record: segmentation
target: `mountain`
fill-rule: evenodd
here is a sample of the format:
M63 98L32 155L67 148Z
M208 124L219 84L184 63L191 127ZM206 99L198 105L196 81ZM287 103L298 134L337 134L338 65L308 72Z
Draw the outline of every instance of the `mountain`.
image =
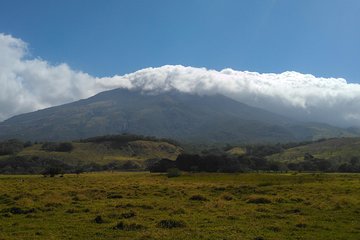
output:
M214 143L223 142L279 142L309 140L325 137L355 136L350 131L318 123L302 123L270 112L265 110L249 106L231 99L222 95L201 95L182 93L174 91L155 94L146 93L121 89L115 89L100 93L90 98L63 105L16 116L0 123L0 139L15 138L40 141L45 140L51 141L79 139L108 134L115 134L128 133L169 138L189 142Z

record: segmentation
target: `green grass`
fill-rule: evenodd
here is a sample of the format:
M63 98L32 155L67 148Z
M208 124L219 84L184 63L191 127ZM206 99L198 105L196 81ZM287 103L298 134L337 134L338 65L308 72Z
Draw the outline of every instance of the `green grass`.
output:
M336 138L323 141L313 143L306 145L288 149L283 152L284 153L276 154L266 157L270 160L278 160L288 162L298 162L304 160L304 153L309 153L318 158L325 159L333 160L335 162L345 162L349 161L353 157L360 157L360 138Z
M23 156L35 156L53 158L58 159L69 165L76 165L79 161L83 164L90 163L106 164L113 161L121 161L134 160L141 161L152 158L167 158L175 160L182 150L181 148L165 142L147 141L139 140L130 142L121 149L111 148L104 144L100 143L81 143L73 142L74 150L70 152L49 152L41 149L42 144L36 144L30 147L24 149L16 155Z
M171 178L161 174L139 173L110 173L106 172L75 175L66 175L62 178L46 178L36 175L0 175L0 239L257 239L360 239L360 174L354 174L214 174L185 174L179 177Z

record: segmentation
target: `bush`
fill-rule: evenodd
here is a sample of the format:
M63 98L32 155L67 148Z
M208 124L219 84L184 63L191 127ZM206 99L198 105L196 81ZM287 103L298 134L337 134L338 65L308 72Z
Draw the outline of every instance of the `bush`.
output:
M306 228L307 226L308 225L304 223L301 223L294 225L299 228Z
M114 227L113 228L113 229L117 230L134 231L143 229L146 228L142 225L134 223L128 224L121 221L122 222L120 222Z
M122 166L122 169L125 170L137 170L141 168L141 165L136 162L132 161L128 160L130 161L126 161Z
M47 142L43 144L42 145L42 150L48 151L63 152L71 152L73 149L74 148L72 143L68 142L58 143L51 142Z
M31 141L28 141L24 143L23 146L24 148L31 147L33 145Z
M6 141L0 142L0 155L8 155L15 154L21 151L24 147L24 143L15 139L11 139Z
M46 142L42 144L41 149L45 151L56 151L58 145L55 143L50 142Z
M73 149L74 148L72 143L68 142L62 142L64 143L60 143L57 148L57 151L62 152L71 152Z
M74 173L77 175L78 175L84 172L84 169L80 167L79 167L75 169Z
M171 168L175 168L175 161L174 161L167 159L159 159L155 160L150 160L148 161L149 165L148 166L148 170L151 172L167 172L167 170Z
M120 194L115 192L111 192L107 194L107 198L110 199L120 199L124 197Z
M104 222L103 218L99 215L95 217L94 222L98 224L104 223Z
M136 216L136 213L134 211L131 211L123 213L120 215L120 218L128 219Z
M60 160L55 158L51 158L35 156L12 156L0 161L0 173L11 174L43 174L46 176L50 174L50 168L55 168L60 169L64 172L69 172L73 171L73 167L68 165L64 163Z
M24 209L17 207L10 207L12 208L5 209L0 212L15 214L27 214L35 212L35 209L33 208L28 209Z
M247 203L260 204L268 204L272 202L269 198L264 197L260 197L252 196L253 197L249 197L247 201Z
M227 200L225 201L229 201L233 200L233 196L229 194L224 194L223 196L222 194L222 199Z
M56 168L52 167L50 168L49 168L46 170L45 171L43 174L45 176L47 176L54 177L62 172L60 168Z
M177 177L181 176L181 171L177 168L171 168L167 170L167 174L168 178Z
M198 201L207 201L209 200L205 197L201 195L194 195L190 197L189 200Z
M174 228L179 228L186 227L186 223L184 221L171 219L167 219L165 220L161 220L157 225L158 227L163 228L171 229Z

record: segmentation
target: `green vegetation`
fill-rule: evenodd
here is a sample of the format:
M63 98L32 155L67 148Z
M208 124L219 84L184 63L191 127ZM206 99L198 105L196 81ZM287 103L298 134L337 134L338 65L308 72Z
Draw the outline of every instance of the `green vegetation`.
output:
M303 170L313 167L311 166L317 163L319 171L324 171L324 168L331 171L350 172L360 172L360 138L334 138L332 139L323 140L289 148L272 155L265 157L270 161L279 161L288 165L290 169L295 170L301 165L303 165Z
M152 138L133 135L120 135L118 136L107 136L88 139L76 142L66 142L60 143L50 142L31 144L24 149L24 143L15 140L0 142L0 146L5 146L3 148L7 155L0 156L0 173L18 174L35 173L39 174L45 172L51 168L57 168L66 173L73 172L112 170L121 170L125 171L134 170L143 170L146 166L145 161L149 159L154 159L163 158L175 160L178 155L184 150L175 143L169 140Z
M238 174L201 173L193 174L186 173L174 178L168 178L166 174L132 173L119 173L104 172L100 173L67 174L63 177L45 178L40 175L29 175L25 176L7 175L0 176L0 239L217 239L317 239L360 239L359 221L360 207L360 176L356 174L268 174L264 173Z
M274 160L278 160L286 162L295 162L302 161L306 152L318 158L330 160L334 162L349 162L351 158L356 157L360 157L360 138L334 138L332 139L324 140L293 147L268 157L268 159Z
M200 147L197 151L192 151L184 150L175 142L165 139L159 139L134 135L115 135L90 138L75 142L47 142L39 144L24 143L14 140L0 142L4 155L0 156L0 173L15 174L43 174L48 175L49 170L57 169L59 173L77 173L97 171L139 171L148 170L152 172L166 172L170 169L177 169L190 172L248 172L261 171L284 172L288 171L307 172L360 172L360 138L348 138L321 140L314 142L308 142L277 144L262 144L239 146L233 146L229 145L209 148ZM178 175L174 173L168 176Z
M18 140L14 139L9 139L11 140L8 140L0 142L0 156L15 154L19 152L23 149L25 144L22 142Z
M360 136L358 129L344 129L320 123L301 123L273 113L241 103L222 95L200 95L173 91L154 94L148 94L142 91L121 89L116 89L102 92L90 98L71 103L34 112L15 116L0 123L0 139L17 138L24 140L41 141L66 141L117 133L128 133L170 138L189 143L203 143L207 144L220 143L259 143L315 140L320 138L341 137L353 137Z
M43 144L42 145L41 149L46 151L59 152L71 152L74 148L72 143L68 142L56 143L51 142L47 142Z

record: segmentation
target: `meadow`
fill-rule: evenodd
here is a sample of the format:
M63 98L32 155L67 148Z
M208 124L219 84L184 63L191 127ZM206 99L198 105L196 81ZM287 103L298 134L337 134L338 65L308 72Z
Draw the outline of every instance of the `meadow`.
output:
M247 173L231 174L209 173L186 173L178 177L168 178L166 174L102 172L101 173L67 174L62 177L45 177L38 175L0 175L0 239L184 239L356 239L360 239L360 174L293 173L284 174L276 173Z

